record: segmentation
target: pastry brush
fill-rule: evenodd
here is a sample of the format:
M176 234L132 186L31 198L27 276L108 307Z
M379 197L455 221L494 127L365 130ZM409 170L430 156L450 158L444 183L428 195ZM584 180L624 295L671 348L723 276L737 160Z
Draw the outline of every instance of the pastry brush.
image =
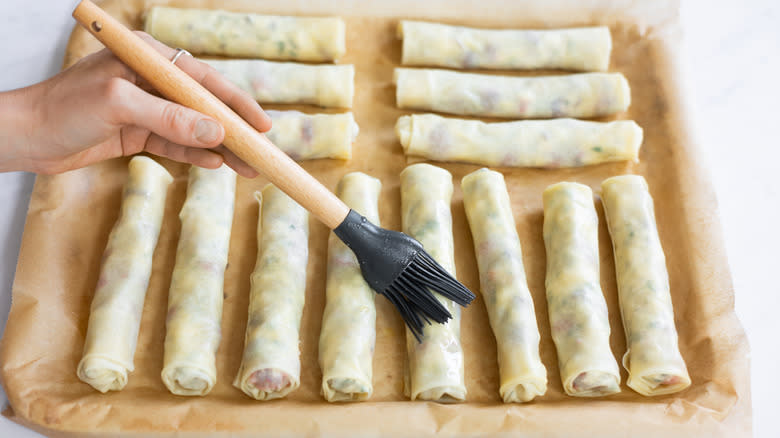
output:
M419 341L425 325L432 322L443 323L453 316L434 294L434 291L462 306L467 306L476 296L453 277L428 254L419 242L402 233L378 227L347 206L337 197L224 103L127 28L90 1L82 0L73 13L73 17L122 61L147 81L166 98L210 116L220 122L225 130L224 145L328 226L355 254L366 282L378 293L388 298L398 310L406 324Z

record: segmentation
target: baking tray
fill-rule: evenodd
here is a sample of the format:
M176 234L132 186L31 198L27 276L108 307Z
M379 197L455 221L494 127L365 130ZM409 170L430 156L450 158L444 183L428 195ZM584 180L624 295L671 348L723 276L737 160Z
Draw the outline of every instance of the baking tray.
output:
M171 186L144 311L133 373L125 390L102 395L77 379L75 370L81 355L92 296L98 277L102 252L118 212L128 159L116 159L60 175L37 177L31 200L13 289L13 304L0 350L0 375L11 404L6 416L51 436L141 436L164 435L209 436L545 436L751 436L748 348L744 333L735 315L733 289L721 238L715 197L686 116L685 98L680 88L678 3L674 1L638 2L625 0L493 1L226 1L105 1L98 3L125 24L140 29L143 11L156 4L300 15L341 15L347 22L347 53L339 62L356 64L355 117L361 129L350 162L319 160L302 164L331 189L345 172L360 170L383 180L379 211L384 226L400 230L399 174L407 162L392 129L398 116L410 113L394 107L393 67L400 65L400 44L394 29L399 18L414 18L485 27L544 28L601 24L610 26L614 46L609 70L623 72L632 87L632 105L627 112L612 118L634 119L645 129L639 163L610 163L576 169L502 169L508 185L541 336L540 352L550 380L547 394L528 404L502 404L499 397L496 349L481 297L463 312L462 339L465 355L467 402L455 405L408 401L403 394L404 331L402 321L385 298L377 298L377 341L374 362L374 395L367 403L327 404L319 394L321 375L317 362L317 347L323 307L328 229L312 220L306 301L301 329L301 388L283 400L257 403L230 385L241 360L251 271L255 262L257 208L251 193L267 181L239 179L227 272L221 344L217 355L218 382L208 397L188 398L171 395L160 381L167 296L180 226L177 215L185 197L187 166L160 158L176 179ZM602 179L624 173L644 175L655 201L659 232L666 255L681 350L694 383L679 394L648 398L625 387L626 373L621 369L622 393L599 399L577 399L563 393L550 331L544 292L545 256L542 234L542 191L547 185L564 180L588 184L597 194ZM477 267L459 188L459 179L480 166L436 163L453 173L455 186L452 208L458 278L477 292ZM613 255L601 205L597 199L602 283L612 326L611 347L618 359L626 349L617 299ZM65 67L101 46L83 29L75 28L66 50ZM320 111L312 107L287 106L309 112Z

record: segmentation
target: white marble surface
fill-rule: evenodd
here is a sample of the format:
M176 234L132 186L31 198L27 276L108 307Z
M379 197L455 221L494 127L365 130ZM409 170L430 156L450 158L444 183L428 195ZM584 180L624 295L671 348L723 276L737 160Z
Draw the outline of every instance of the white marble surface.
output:
M780 241L780 179L777 175L780 161L780 141L775 129L779 124L780 78L780 3L774 0L729 1L725 0L683 0L682 17L687 88L699 139L716 188L726 244L736 291L736 309L751 342L754 426L755 437L780 437L780 423L773 400L780 391L780 380L774 372L780 362L780 320L775 313L780 306L780 284L774 276L778 268ZM58 71L73 22L69 15L77 0L0 0L0 90L12 89L45 79ZM0 330L4 329L10 302L10 291L28 202L34 179L32 175L23 173L0 174ZM34 437L41 436L1 417L0 437ZM6 405L5 395L0 387L0 405Z

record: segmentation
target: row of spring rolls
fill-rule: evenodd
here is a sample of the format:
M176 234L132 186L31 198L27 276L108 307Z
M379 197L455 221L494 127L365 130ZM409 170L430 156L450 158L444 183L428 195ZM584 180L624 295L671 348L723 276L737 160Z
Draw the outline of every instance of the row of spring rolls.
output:
M275 63L259 60L209 60L208 62L227 78L261 102L286 103L308 103L329 106L351 107L354 71L352 66L317 66L286 63ZM266 110L272 122L272 128L266 134L270 141L296 161L323 158L349 160L352 155L352 146L360 130L351 112L332 114L309 114L290 110L286 111Z
M612 45L609 29L605 26L584 28L549 30L492 30L406 20L399 23L398 36L403 39L402 64L410 66L497 69L563 69L595 72L557 76L521 77L468 73L426 68L396 68L394 74L397 107L471 116L519 119L553 119L495 123L447 118L432 114L401 116L396 125L396 133L406 155L437 161L461 162L491 166L556 168L581 166L613 161L637 160L643 132L635 122L622 120L605 123L575 119L607 116L626 110L631 102L630 87L621 73L606 73Z
M213 170L191 167L186 198L180 214L182 227L169 294L162 381L176 395L206 395L216 383L216 352L219 345L224 279L233 213L236 174L226 166ZM257 234L259 255L252 275L244 353L234 385L253 398L265 400L283 397L300 385L298 333L304 303L308 249L308 212L271 184L255 196L261 204ZM92 307L83 356L78 368L78 377L102 392L121 389L127 384L127 373L133 370L133 359L153 253L159 231L170 174L152 159L138 156L130 161L130 173L118 222L111 233ZM371 372L375 337L375 295L363 279L354 254L332 235L329 242L327 297L320 342L320 362L323 373L322 393L329 401L364 400L372 394ZM378 198L381 182L360 172L345 175L336 192L350 206L378 223ZM419 389L439 366L419 359L411 368L414 398L438 398L436 386ZM414 233L431 244L444 239L441 256L450 259L446 266L453 267L451 220L448 213L441 219L442 233L425 237L423 230ZM462 351L457 352L459 374L453 396L458 400L465 398ZM444 192L438 202L448 206L452 188L448 172L438 168ZM413 204L427 201L419 199L415 180L407 178ZM458 342L458 323L450 322L447 331L453 342ZM405 215L407 227L415 227L419 218ZM454 354L443 344L444 361ZM418 351L410 341L410 355ZM418 177L427 178L426 167Z
M310 104L326 107L351 108L354 92L354 65L316 65L288 62L276 62L267 60L333 61L345 53L345 24L339 17L308 17L274 16L213 10L152 7L145 16L145 30L159 40L173 47L181 47L197 54L266 59L202 59L227 79L261 103ZM351 159L352 144L359 131L352 113L310 115L295 111L267 111L272 120L272 128L267 134L270 140L295 160L302 160L322 158Z
M215 169L204 169L194 166L190 168L186 199L179 215L182 225L168 298L162 379L167 388L175 395L204 395L209 393L216 382L216 352L220 342L224 275L232 226L236 178L235 172L226 166ZM133 370L133 360L146 291L151 271L152 254L159 234L167 189L173 177L151 158L138 156L131 160L119 218L112 231L104 254L100 277L92 304L83 355L77 370L78 377L100 391L121 390L127 384L127 373ZM308 213L285 194L269 184L261 195L265 200L258 224L258 253L255 271L252 275L245 350L234 385L256 399L271 399L284 396L299 386L298 331L304 299L308 242Z
M552 185L544 191L544 238L547 255L546 293L552 337L556 348L564 391L571 396L596 397L620 392L620 374L609 344L610 330L606 305L600 286L598 243L598 221L590 188L581 184L564 182ZM679 350L665 261L656 226L652 199L645 181L641 176L626 175L607 179L602 183L603 203L614 250L620 307L628 346L622 362L629 375L627 386L646 396L674 393L687 388L691 381ZM524 401L545 393L546 387L545 373L538 356L538 332L522 266L522 254L515 229L503 176L497 172L481 169L464 177L462 184L465 209L472 232L479 267L481 289L498 346L501 383L500 391L504 401ZM514 398L505 388L515 389L514 396L525 394L525 400ZM514 359L507 362L505 354ZM509 354L509 347L517 349Z
M642 130L635 122L628 120L606 122L584 121L568 118L491 123L441 117L431 113L399 117L395 130L406 155L440 161L464 162L492 166L523 167L574 167L614 161L637 160L643 136ZM352 147L359 130L351 112L340 114L306 114L296 111L268 111L274 125L267 134L270 140L296 160L324 158L351 159ZM265 65L276 64L263 61L210 61L228 77L261 99L264 94L271 101L283 102L288 101L323 102L315 99L308 101L305 95L289 96L312 87L301 84L317 82L295 81L296 74L278 73L276 79L261 79L267 73L258 73L259 80L241 71L293 71L298 67L270 68ZM491 101L475 97L482 93L466 89L457 80L443 89L436 75L430 78L414 78L425 71L408 70L401 75L398 89L399 105L442 110L446 111L449 101L459 93L473 97L476 106ZM512 78L522 82L532 82L542 85L537 97L530 98L537 115L551 110L559 102L550 98L549 81L559 83L565 88L577 79L572 76L548 80L541 78ZM583 84L596 83L615 77L619 88L626 83L624 77L614 76L583 78ZM583 91L589 98L571 98L580 106L585 102L601 101L598 90ZM444 102L441 107L414 104L433 97ZM491 95L505 96L498 101L514 106L515 97L505 98L506 93L493 90ZM308 70L339 69L345 66L300 66ZM341 82L352 87L351 68ZM560 113L568 116L582 116L577 110ZM276 90L277 96L269 96L263 90ZM426 92L421 92L421 84L428 84ZM330 90L335 88L324 85L316 88ZM495 81L488 81L490 87L496 87ZM459 75L459 73L441 72L447 75ZM624 97L629 95L627 91L619 94ZM480 81L471 81L479 86Z
M445 70L400 68L395 71L397 105L402 108L424 109L466 115L519 118L590 117L609 115L626 109L631 102L627 80L619 73L591 73L561 76L525 77L493 76L453 72ZM453 67L514 68L562 68L603 71L608 63L612 43L607 27L538 31L484 30L413 21L401 21L398 34L403 38L402 62L407 65L433 65ZM337 18L312 19L229 13L224 11L186 10L156 7L151 10L146 21L147 31L165 42L200 53L233 56L241 54L275 59L317 60L306 55L319 44L330 46L343 45L343 22ZM350 65L311 65L248 59L204 60L228 79L263 103L306 103L329 107L351 107L354 93L354 67ZM251 46L256 52L246 52L241 48L258 33L267 32L266 28L274 29L275 43L267 38L260 44ZM303 46L307 48L295 53L269 49L266 45ZM238 26L246 33L228 32L222 26ZM337 32L333 36L321 30L331 28ZM221 26L205 28L211 21ZM301 40L286 45L282 40ZM312 22L321 25L307 28Z
M206 395L216 383L215 353L219 344L223 286L235 193L235 172L225 167L216 170L190 169L187 198L181 212L182 228L169 295L162 380L174 395ZM597 219L590 188L576 183L557 183L544 190L544 239L547 252L546 290L552 337L556 347L564 390L569 395L593 397L619 392L620 375L609 345L610 328L599 278ZM656 229L652 201L644 178L628 175L606 179L602 185L604 207L615 250L619 297L628 346L623 363L629 373L628 386L647 396L681 391L691 383L679 351L664 257ZM255 195L260 203L257 262L252 276L244 354L234 385L257 400L280 398L299 387L300 378L298 335L305 295L308 252L308 212L271 184ZM167 187L172 179L162 166L143 156L132 159L119 218L109 238L90 316L83 357L78 368L78 377L102 392L123 389L131 370L153 251L159 230ZM539 355L539 338L533 302L526 281L520 244L503 175L483 168L462 178L465 210L474 241L483 295L497 343L501 398L506 402L524 402L546 393L547 376ZM332 234L329 241L326 301L319 346L323 396L329 401L360 401L371 397L376 312L373 293L363 279L355 255ZM458 306L442 299L454 317L449 323L427 327L420 342L408 331L404 392L412 399L456 402L466 400ZM402 223L404 231L420 241L438 262L455 274L451 215L452 177L446 170L427 164L415 164L401 172ZM337 195L354 209L378 224L379 180L358 172L345 175L337 187Z
M224 271L227 265L228 247L232 224L236 174L225 165L217 169L190 168L187 197L179 215L182 225L169 293L163 370L161 376L164 383L174 394L195 395L208 393L216 381L215 356L220 339ZM168 185L174 180L166 169L148 157L138 156L130 160L128 181L125 185L119 219L113 227L103 257L100 276L92 303L83 354L77 372L79 378L102 392L121 389L127 384L127 373L133 370L133 361L147 287L151 273L152 257L160 231Z
M402 39L402 64L407 65L439 66L455 68L516 69L558 69L588 71L603 71L607 69L612 45L609 29L604 26L546 30L480 29L436 23L402 20L397 26L397 36ZM144 31L172 47L181 47L197 54L319 62L336 60L345 53L345 23L339 17L309 17L275 16L214 10L153 7L146 14Z
M526 118L558 118L547 120L528 120L487 123L481 121L442 117L434 114L413 114L399 117L395 126L396 134L406 155L437 161L470 163L490 166L555 168L560 167L576 167L614 161L637 161L644 131L632 120L604 122L578 120L574 117L592 117L608 115L625 110L631 101L627 82L621 74L601 73L543 77L504 77L452 72L444 70L395 69L396 99L399 107L475 116Z
M395 130L406 155L444 162L461 162L493 166L554 168L583 166L616 161L637 161L643 137L643 131L635 122L626 120L599 122L570 119L539 120L492 123L441 117L433 114L417 114L399 117ZM349 160L352 156L352 146L360 130L351 113L310 115L295 111L281 111L267 110L274 126L266 135L276 145L296 161L325 158Z
M461 68L535 69L554 68L599 72L564 76L526 77L491 76L429 69L395 69L398 107L424 109L467 115L521 118L570 117L598 117L624 110L631 103L627 80L618 73L600 73L607 69L612 44L609 29L603 26L597 27L549 30L489 30L405 20L398 24L398 36L403 39L402 60L403 65ZM200 54L301 61L333 61L345 53L345 23L339 17L310 17L270 16L214 10L184 9L154 7L147 13L144 30L164 43ZM350 107L352 103L354 70L353 66L320 66L242 59L206 61L261 102L293 103L311 103L324 106Z
M299 385L298 335L305 284L306 235L293 238L283 224L290 223L297 229L304 224L286 216L289 212L303 210L274 186L264 189L258 261L253 277L249 321L242 365L234 384L248 395L260 400L283 397ZM328 244L326 300L319 342L319 362L322 372L322 394L328 402L368 400L372 393L372 364L376 333L375 295L363 278L355 255L331 233ZM458 307L454 303L444 302L455 317L445 325L428 327L420 344L411 333L407 333L408 363L405 390L412 400L463 401L466 395L463 374L463 354L460 345ZM445 267L454 271L451 220L449 205L452 190L451 177L446 170L427 165L415 165L402 172L402 214L405 231L420 240ZM349 206L378 224L378 199L381 183L375 178L357 172L344 175L335 192ZM285 202L286 208L276 207L266 191ZM273 259L273 266L260 260ZM279 262L292 257L298 261ZM278 255L286 249L286 257Z
M403 39L402 64L414 66L433 66L453 68L516 69L553 68L596 72L558 76L519 77L456 72L448 70L396 68L394 74L397 107L426 110L462 115L519 119L536 118L588 118L610 115L625 110L630 104L630 89L624 76L619 73L604 73L608 66L611 49L611 37L607 26L550 30L490 30L415 21L400 21L397 34Z
M398 24L398 34L403 40L403 65L472 68L536 69L545 67L597 72L560 76L522 77L497 76L432 69L397 68L394 76L397 106L464 115L518 118L559 118L551 120L494 123L444 118L429 114L400 117L395 128L406 155L440 161L453 161L495 166L522 167L574 167L612 161L637 160L643 130L633 121L598 122L574 120L570 118L606 116L626 109L630 103L630 91L625 77L618 73L606 73L612 44L608 27L545 30L489 30L405 20ZM163 41L202 54L316 61L333 60L343 53L344 23L340 18L309 18L268 16L217 11L155 7L147 15L145 30ZM354 92L354 65L314 65L253 59L203 60L262 103L301 103L332 107L351 108ZM268 138L296 160L323 158L349 159L358 128L351 113L332 115L269 111L274 124ZM263 44L250 44L262 36Z
M620 375L609 346L610 331L604 299L599 283L598 222L590 187L577 183L563 182L548 187L544 192L544 237L548 260L547 265L546 288L552 335L558 354L559 366L565 391L570 395L599 396L619 392ZM602 182L602 199L609 232L613 243L619 302L628 347L622 362L628 373L627 385L642 395L651 396L678 392L688 387L691 381L679 349L665 259L656 225L653 203L644 177L634 175L610 177Z

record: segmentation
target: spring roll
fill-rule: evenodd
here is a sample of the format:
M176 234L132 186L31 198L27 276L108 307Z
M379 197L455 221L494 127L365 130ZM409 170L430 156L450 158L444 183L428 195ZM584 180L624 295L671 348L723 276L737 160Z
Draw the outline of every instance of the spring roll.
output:
M596 122L567 119L486 123L476 120L453 119L430 114L400 116L394 128L406 155L421 157L437 161L472 163L490 166L555 168L562 167L576 167L614 161L632 160L637 161L643 135L642 129L633 121Z
M224 275L227 264L235 198L236 172L224 165L217 169L205 169L195 166L190 167L186 200L180 212L181 228L169 293L164 346L164 366L161 374L163 382L173 394L190 396L208 394L216 382L215 356L220 342Z
M462 115L497 117L518 119L571 117L576 118L587 118L611 115L626 110L630 103L631 96L627 80L621 73L589 73L554 76L516 77L455 72L445 70L396 68L394 78L396 85L396 101L399 108L425 110Z
M339 114L307 114L297 111L283 111L265 110L272 120L272 129L265 134L273 143L292 158L296 160L302 160L322 158L330 158L347 160L351 158L352 146L358 134L359 128L351 112Z
M666 263L655 220L653 201L644 178L637 175L624 175L609 178L602 182L602 198L609 231L613 242L619 301L628 347L622 360L624 368L628 371L628 386L644 396L653 396L679 392L691 385L691 381L684 360L679 350Z
M475 69L558 69L588 71L605 71L608 67L612 43L609 30L606 26L547 30L480 29L436 23L402 20L398 27L398 36L403 39L402 54L402 64L407 65Z
M287 103L310 104L329 107L351 108L354 92L354 65L315 65L275 62L253 59L236 59L234 60L201 60L212 66L229 80L248 93L260 103Z
M500 379L499 392L504 402L526 402L546 393L547 387L546 369L541 361L539 350L540 335L537 325L533 301L528 287L523 264L521 246L512 213L510 201L502 174L484 168L466 175L462 180L463 202L473 238L479 271L481 290L487 309L491 328L496 338Z
M129 163L129 175L124 190L118 219L110 233L104 254L99 278L92 302L82 359L78 365L77 372L78 378L103 393L122 390L127 383L128 373L134 370L133 359L136 347L145 297L151 273L153 253L157 243L163 217L167 189L173 179L166 169L147 156L135 156Z
M464 401L466 396L464 377L464 360L460 337L460 306L434 292L435 297L452 313L452 318L445 324L432 324L424 328L422 339L419 343L412 332L407 328L406 337L408 360L405 376L405 393L412 400L428 400L446 403ZM450 173L444 169L422 163L409 166L401 172L402 231L418 240L435 260L455 277L454 253L450 204L453 188Z
M144 30L158 40L170 46L186 49L194 54L217 55L232 57L257 58L322 62L335 60L345 53L345 25L343 19L336 17L310 17L276 16L229 12L224 10L184 9L158 6L150 9L146 17Z
M249 313L242 361L233 385L257 400L270 400L284 397L300 386L299 331L305 297L308 250L308 212L278 188L269 184L260 192L254 194L261 205L257 231L258 249L256 263L251 278Z
M372 393L372 362L376 336L375 322L376 318L375 293L364 280L357 260L353 252L331 232L328 243L328 264L326 288L326 300L319 343L319 361L322 372L322 393L328 402L368 400ZM372 223L379 225L378 198L382 183L377 179L359 172L346 174L339 182L336 193L345 204L367 218Z
M618 366L609 345L610 328L606 304L600 285L598 242L598 221L591 189L583 184L564 182L549 186L543 193L544 215L543 231L547 257L546 290L552 337L557 351L561 378L565 392L570 396L597 397L619 392L620 375Z

